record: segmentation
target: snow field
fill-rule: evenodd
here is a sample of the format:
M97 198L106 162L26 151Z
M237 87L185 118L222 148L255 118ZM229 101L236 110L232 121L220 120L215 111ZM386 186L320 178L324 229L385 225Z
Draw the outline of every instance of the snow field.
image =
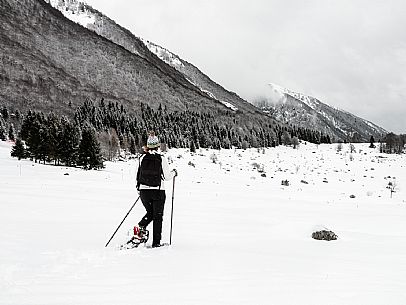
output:
M194 155L182 149L170 150L167 156L179 173L175 183L173 247L119 251L116 246L128 239L127 232L145 214L142 205L138 203L108 247L104 246L137 197L135 188L136 160L124 162L107 162L105 170L95 171L36 164L26 160L18 161L10 157L10 143L0 142L0 304L285 304L406 304L406 245L406 199L402 186L406 177L404 155L381 155L364 144L356 145L357 153L350 154L346 145L339 154L335 145L301 145L298 150L286 147L259 150L200 150ZM169 242L172 183L166 182L167 195L162 242ZM332 230L340 237L337 241L316 241L311 238L312 231L325 227ZM389 181L396 181L397 189L392 198L387 187ZM217 156L217 164L210 161L213 153ZM280 185L282 180L289 180L289 186Z

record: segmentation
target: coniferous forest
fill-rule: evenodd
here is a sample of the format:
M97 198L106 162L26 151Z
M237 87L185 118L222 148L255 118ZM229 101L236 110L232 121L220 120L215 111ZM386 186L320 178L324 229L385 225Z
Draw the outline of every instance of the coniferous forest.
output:
M41 112L29 111L25 114L17 112L10 113L4 106L1 112L0 127L0 138L13 140L17 139L12 155L19 158L29 158L35 161L53 163L57 165L80 166L86 169L97 169L103 167L103 160L113 160L123 150L132 154L138 153L145 144L148 131L153 129L167 148L198 148L228 149L233 147L246 149L252 147L272 147L282 144L296 147L298 139L316 143L330 143L329 136L316 131L288 126L284 127L273 125L249 128L249 123L242 128L237 123L239 113L232 112L224 113L230 120L218 120L215 115L210 113L199 113L187 110L170 112L160 105L156 110L145 104L141 104L140 111L133 113L118 103L107 102L102 98L99 102L86 101L76 109L74 116L70 118L54 113L45 114Z

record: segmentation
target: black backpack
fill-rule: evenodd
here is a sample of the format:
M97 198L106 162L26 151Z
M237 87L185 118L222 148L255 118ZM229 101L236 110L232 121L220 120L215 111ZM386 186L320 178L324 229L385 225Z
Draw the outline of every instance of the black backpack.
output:
M147 185L147 186L156 187L161 186L161 181L163 176L162 163L162 159L161 155L157 154L153 154L147 153L142 159L140 163L137 175L137 188L139 188L140 184Z

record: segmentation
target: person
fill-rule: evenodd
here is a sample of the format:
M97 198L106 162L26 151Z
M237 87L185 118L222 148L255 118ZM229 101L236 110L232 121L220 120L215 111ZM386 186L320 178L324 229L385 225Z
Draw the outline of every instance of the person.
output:
M158 149L160 146L159 140L154 132L150 132L147 142L147 148L145 154L140 158L139 167L137 173L137 186L143 206L145 207L146 213L142 219L138 223L139 229L137 233L135 229L134 234L138 234L138 237L142 239L143 235L147 233L146 228L153 221L153 235L152 248L161 247L162 227L164 208L166 197L164 180L168 181L174 178L177 174L176 168L170 171L168 163L165 157L159 154ZM152 174L157 168L159 171L159 175L157 179L156 175Z

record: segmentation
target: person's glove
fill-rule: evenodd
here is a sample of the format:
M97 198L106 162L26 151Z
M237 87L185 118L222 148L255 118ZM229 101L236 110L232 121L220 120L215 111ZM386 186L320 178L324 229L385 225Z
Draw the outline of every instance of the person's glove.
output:
M175 177L178 176L178 173L176 169L173 169L174 174L175 172Z

